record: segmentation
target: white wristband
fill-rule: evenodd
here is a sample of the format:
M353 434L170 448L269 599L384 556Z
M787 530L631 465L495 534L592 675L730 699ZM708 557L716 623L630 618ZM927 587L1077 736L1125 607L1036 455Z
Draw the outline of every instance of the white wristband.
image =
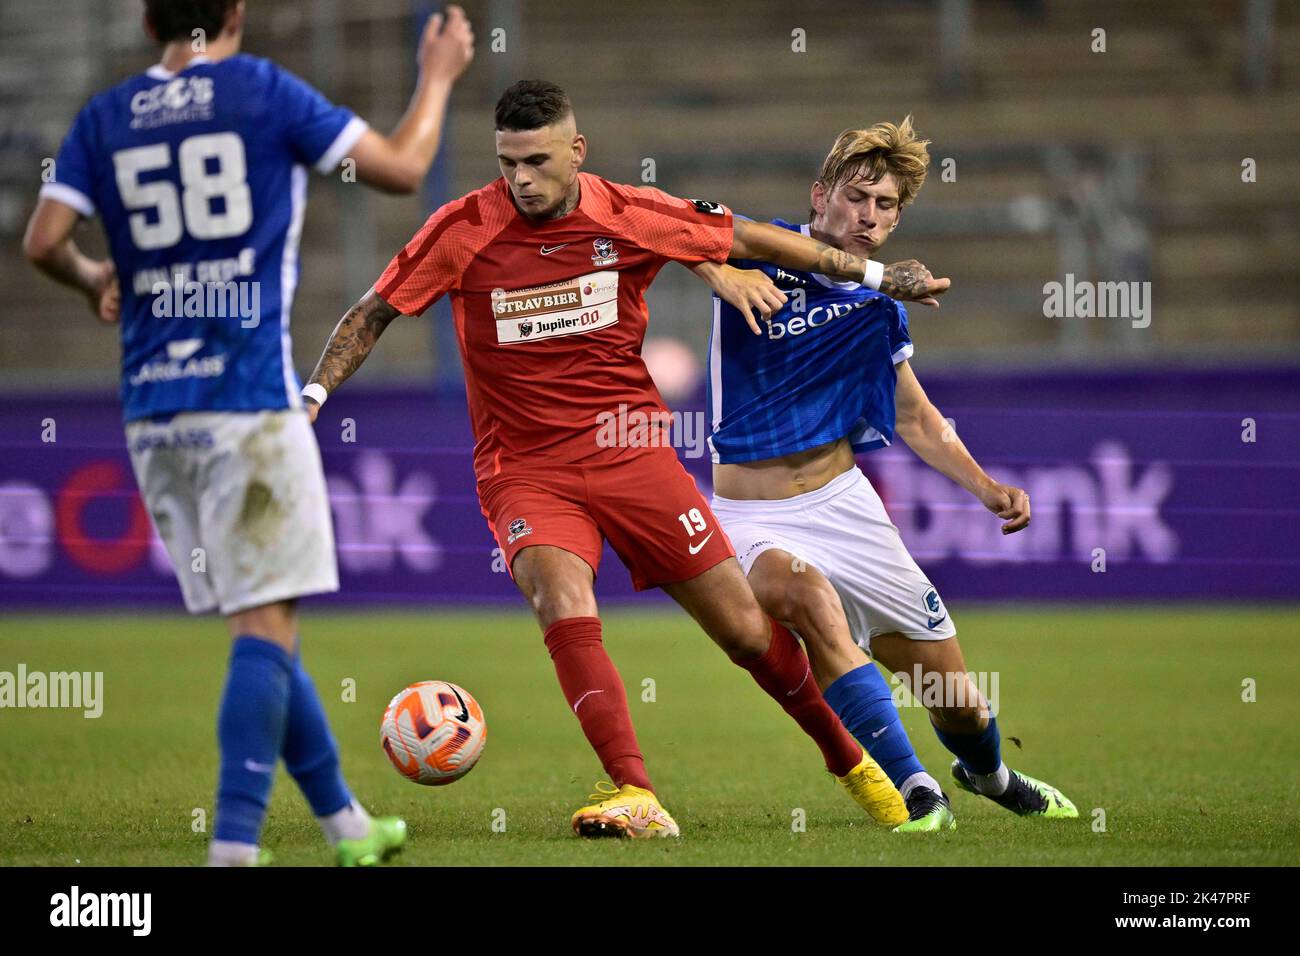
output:
M328 397L328 392L323 386L317 383L310 383L303 388L301 393L304 398L310 398L319 406L323 406Z
M867 260L866 263L862 285L873 290L879 290L881 284L884 276L884 267L883 263L872 260Z

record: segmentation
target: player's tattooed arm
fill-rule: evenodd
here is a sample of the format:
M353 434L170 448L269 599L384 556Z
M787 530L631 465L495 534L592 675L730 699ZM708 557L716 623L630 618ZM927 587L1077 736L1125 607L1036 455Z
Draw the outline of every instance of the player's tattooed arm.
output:
M735 218L731 257L756 259L799 270L819 273L841 281L864 281L868 260L792 231L768 224ZM934 278L927 268L914 259L885 266L879 290L893 298L937 306L937 297L947 291L951 283L947 278Z
M787 297L764 272L756 269L739 269L726 264L706 261L690 267L694 274L709 285L712 290L742 314L754 335L762 335L759 320L766 321L786 303ZM759 314L756 321L754 311Z
M389 323L400 313L380 297L372 289L343 316L334 329L312 374L308 384L318 384L330 394L360 367ZM317 403L308 396L305 400L314 420Z
M917 260L907 260L886 265L879 290L894 299L909 301L918 301L937 306L931 286L936 281L929 270Z

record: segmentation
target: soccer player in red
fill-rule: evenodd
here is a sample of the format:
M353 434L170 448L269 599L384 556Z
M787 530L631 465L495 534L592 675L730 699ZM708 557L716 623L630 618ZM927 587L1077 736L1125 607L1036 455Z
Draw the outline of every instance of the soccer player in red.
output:
M603 647L592 583L607 539L641 588L662 587L817 742L828 768L878 823L893 826L908 818L897 790L839 722L810 678L809 660L795 637L761 611L710 508L666 440L615 448L602 439L602 413L641 413L663 423L669 415L639 355L648 317L643 293L664 263L756 259L870 284L895 297L931 302L949 286L913 260L884 267L780 228L736 218L718 203L677 199L658 190L619 185L580 170L587 151L565 91L545 81L520 81L505 92L495 108L496 142L501 178L438 209L337 326L303 394L313 418L328 394L358 368L388 323L399 314L417 315L450 292L476 442L474 463L481 506L516 582L538 618L565 697L613 783L573 815L572 826L582 836L676 836L679 828L654 794L633 729L622 680Z

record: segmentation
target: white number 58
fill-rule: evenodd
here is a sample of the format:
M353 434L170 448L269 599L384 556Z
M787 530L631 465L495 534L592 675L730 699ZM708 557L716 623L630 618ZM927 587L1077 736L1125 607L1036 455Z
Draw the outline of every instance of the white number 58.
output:
M251 192L246 181L246 164L243 140L233 132L196 135L179 143L177 158L183 190L179 194L173 182L165 180L141 183L139 174L170 167L171 161L169 145L162 143L122 150L112 155L119 194L126 209L135 211L129 218L132 239L139 250L161 249L179 243L185 227L192 237L206 241L244 234L252 224ZM212 200L221 198L224 208L214 214ZM155 221L150 222L145 210L153 208ZM209 161L215 161L215 169L209 172Z

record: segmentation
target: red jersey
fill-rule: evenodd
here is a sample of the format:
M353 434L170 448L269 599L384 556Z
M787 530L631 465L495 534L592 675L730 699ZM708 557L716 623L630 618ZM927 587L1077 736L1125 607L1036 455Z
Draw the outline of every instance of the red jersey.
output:
M439 208L387 267L374 287L377 294L399 312L416 316L450 291L475 439L475 471L481 483L512 463L570 464L618 452L598 444L602 413L667 411L640 355L648 318L644 292L665 262L725 261L732 246L732 214L720 204L679 199L656 189L616 184L589 173L579 173L580 201L573 211L557 220L533 221L517 210L504 177Z

